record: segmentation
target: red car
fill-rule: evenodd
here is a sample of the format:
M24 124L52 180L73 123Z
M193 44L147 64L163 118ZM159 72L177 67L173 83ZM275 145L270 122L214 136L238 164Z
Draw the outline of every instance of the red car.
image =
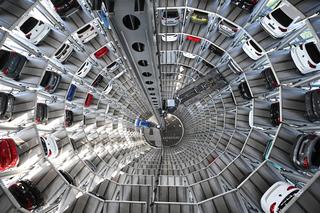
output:
M84 104L85 107L89 107L93 101L94 97L92 94L88 93Z
M192 36L191 37L190 35L186 37L186 41L187 40L197 43L201 42L201 38L196 37Z
M19 161L19 156L15 142L12 138L7 138L3 139L0 139L0 172L3 171L4 171L17 165Z
M99 59L108 54L109 50L107 47L103 47L101 48L94 53L94 56L98 59Z

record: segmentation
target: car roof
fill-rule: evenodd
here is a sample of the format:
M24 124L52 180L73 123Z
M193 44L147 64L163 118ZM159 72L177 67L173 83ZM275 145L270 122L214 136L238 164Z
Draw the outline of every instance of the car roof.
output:
M320 53L320 43L315 43L316 46Z
M292 19L294 19L299 16L300 16L301 19L301 13L299 13L299 12L296 8L289 4L285 3L283 6L279 7L283 12Z

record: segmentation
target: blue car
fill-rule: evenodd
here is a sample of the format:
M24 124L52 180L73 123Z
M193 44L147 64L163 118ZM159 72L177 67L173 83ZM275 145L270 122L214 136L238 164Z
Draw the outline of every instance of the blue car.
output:
M71 84L68 91L66 99L69 101L72 101L76 92L77 86L73 84Z
M104 11L100 10L99 12L98 10L98 15L103 24L105 28L110 29L109 19Z
M140 119L138 117L135 121L135 126L138 127L139 127L140 123Z

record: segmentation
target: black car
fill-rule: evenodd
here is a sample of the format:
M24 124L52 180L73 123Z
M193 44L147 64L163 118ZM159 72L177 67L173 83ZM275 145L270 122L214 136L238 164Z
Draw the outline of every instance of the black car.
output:
M259 0L232 0L230 1L238 7L249 12L251 12L256 4L257 4Z
M88 193L99 198L103 200L105 200L105 196L104 198L103 196L98 194L99 193L94 192L90 192Z
M219 56L222 56L224 54L224 50L223 50L217 46L212 44L210 44L209 49L211 52Z
M15 97L13 95L1 92L0 93L0 120L5 121L10 121L12 117L13 112L14 104Z
M70 143L74 151L77 151L77 147L76 142L74 139L70 138Z
M36 110L36 115L35 122L38 124L47 124L48 120L48 106L46 104L42 103L37 103Z
M281 122L280 111L280 103L278 102L274 102L276 103L272 103L270 109L270 114L271 122L273 126L279 126L282 121Z
M17 182L9 187L9 190L14 197L21 206L22 207L30 211L38 208L43 205L44 201L44 200L38 188L31 181L27 180L22 180Z
M250 91L248 84L245 82L241 82L238 87L238 88L243 99L250 100L253 98Z
M70 110L65 110L65 126L68 127L72 126L73 122L73 112Z
M47 92L51 94L55 92L58 87L61 80L61 75L60 75L57 73L56 72L46 71L44 75L40 84L40 86L44 87Z
M202 63L209 68L214 68L214 66L208 62L204 60L202 60Z
M67 172L63 170L59 170L59 172L66 180L69 184L76 186L74 178Z
M71 15L77 11L81 8L77 0L51 0L52 4L53 4L56 11L59 15L61 18L65 18Z
M27 60L27 58L17 53L12 51L0 50L0 69L3 73L6 76L11 78L15 80L19 80L22 69L25 64Z
M305 99L306 113L306 117L309 121L313 122L316 121L320 121L320 89L316 89L308 92L305 94Z
M92 85L93 87L97 87L102 81L103 80L103 76L99 74L93 82Z
M277 81L273 73L271 68L267 68L260 73L262 78L264 79L266 83L266 87L268 90L272 90L280 86L277 82Z
M292 151L291 155L294 166L303 171L316 172L319 170L320 164L320 136L315 134L302 134L297 137L297 141Z

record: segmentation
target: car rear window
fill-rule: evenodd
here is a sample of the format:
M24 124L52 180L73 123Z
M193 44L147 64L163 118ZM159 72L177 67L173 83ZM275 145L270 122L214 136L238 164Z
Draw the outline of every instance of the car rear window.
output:
M293 20L282 11L281 8L280 8L276 9L276 10L272 12L272 15L282 26L287 27L291 24Z
M56 52L55 56L59 55L66 47L66 44L63 44L60 49Z
M171 18L174 18L179 16L179 14L177 10L166 10L165 12L164 10L163 17Z
M312 61L316 63L320 63L320 53L315 43L311 42L306 44L305 45L306 49L308 54L312 60Z
M319 167L320 165L320 139L318 138L315 146L312 153L311 160L312 164L317 167Z
M262 52L262 51L259 47L253 40L249 40L249 42L258 52Z
M285 197L279 205L278 209L279 211L283 209L290 201L291 200L295 197L293 196L300 190L297 190L290 193L290 194Z
M77 31L77 34L81 34L88 30L91 26L91 24L88 24L81 29Z
M81 71L84 67L86 65L86 61L85 63L83 63L81 67L80 66L79 71Z
M24 33L27 34L29 32L38 24L39 20L36 19L32 17L30 17L20 26L20 30Z
M107 66L107 68L111 68L115 65L116 65L117 62L115 62L111 63L111 64Z

